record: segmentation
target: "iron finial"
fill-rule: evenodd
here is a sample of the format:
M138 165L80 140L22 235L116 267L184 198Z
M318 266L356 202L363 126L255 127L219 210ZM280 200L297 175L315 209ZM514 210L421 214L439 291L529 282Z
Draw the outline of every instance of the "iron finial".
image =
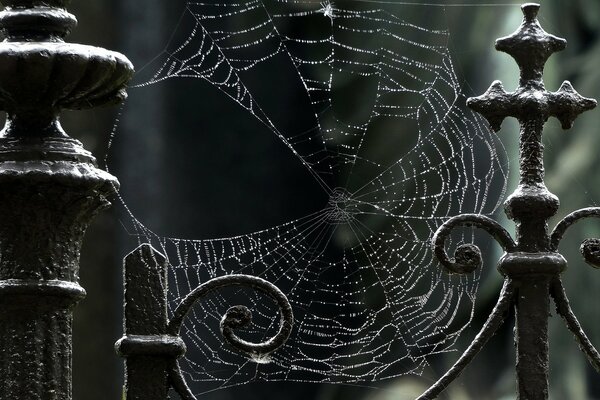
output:
M528 81L533 80L541 82L544 66L549 57L556 52L563 50L566 46L566 40L547 33L541 26L537 19L537 15L540 5L536 3L527 3L522 6L522 11L524 15L523 22L515 32L508 36L497 39L495 46L498 51L504 52L512 56L518 64L521 71L521 86Z
M540 4L538 3L526 3L521 6L525 19L529 22L532 22L536 20L540 8Z
M496 40L496 49L512 56L520 67L519 87L513 92L506 92L500 81L495 81L483 95L468 100L467 105L484 116L494 130L498 131L505 117L516 117L520 123L519 160L520 184L505 202L505 212L516 224L516 241L512 239L506 230L496 222L481 214L465 214L453 217L443 223L432 238L433 252L443 268L451 273L470 273L482 264L481 251L473 244L462 244L456 248L455 257L451 258L446 251L445 246L452 230L460 226L470 226L484 229L498 241L505 251L497 266L504 277L504 285L495 308L476 338L448 372L424 393L417 400L432 400L455 379L502 323L509 304L515 303L515 316L516 370L518 399L547 400L549 393L548 317L551 297L556 304L557 312L563 319L593 367L600 373L600 354L587 337L570 307L560 276L567 266L566 260L558 251L558 245L565 231L577 221L588 218L600 218L600 207L587 208L570 213L549 234L548 221L558 210L560 200L545 187L544 177L542 133L545 122L552 116L557 118L565 129L570 128L578 115L597 106L595 100L586 98L577 93L569 81L565 81L556 92L547 91L542 80L545 63L552 54L565 48L566 40L544 32L537 19L540 4L528 3L522 6L524 20L513 34ZM586 239L580 249L587 263L600 269L600 239Z
M516 117L522 126L521 139L521 183L536 185L543 185L543 146L541 142L543 125L551 115L559 119L564 129L570 128L578 115L597 106L595 100L586 98L577 93L569 82L565 81L556 93L547 91L542 80L545 63L552 54L566 48L566 40L559 38L544 31L536 18L540 5L535 2L522 5L523 21L515 32L496 41L496 49L512 56L520 68L520 79L518 88L513 92L505 92L501 81L495 81L483 95L468 99L467 103L469 107L483 115L488 121L493 130L498 131L505 117Z

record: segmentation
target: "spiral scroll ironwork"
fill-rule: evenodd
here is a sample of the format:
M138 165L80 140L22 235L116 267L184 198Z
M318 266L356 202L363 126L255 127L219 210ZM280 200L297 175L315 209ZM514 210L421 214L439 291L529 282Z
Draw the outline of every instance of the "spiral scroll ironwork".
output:
M482 264L481 251L473 244L459 245L453 258L449 257L444 248L452 230L458 226L472 226L483 228L497 240L507 253L499 260L498 269L504 277L504 288L497 304L484 326L467 350L447 373L417 400L432 400L454 380L500 325L510 302L515 304L516 375L518 398L546 400L549 396L548 377L550 362L548 348L548 314L551 296L556 304L557 309L593 367L600 372L600 355L585 334L569 305L560 277L566 266L566 260L557 251L560 240L569 227L583 218L600 217L600 208L586 208L570 214L561 221L549 236L547 227L549 218L555 215L559 207L559 199L546 188L544 180L543 149L542 137L544 125L550 117L556 117L565 129L570 128L579 114L596 107L596 101L578 94L569 82L565 81L556 93L546 90L543 80L544 65L552 54L565 48L566 40L547 33L541 26L537 17L540 5L536 3L522 4L523 20L515 32L496 41L495 48L512 56L520 70L519 86L512 92L505 91L500 81L495 81L483 95L469 99L467 105L487 119L492 129L498 131L504 118L515 117L521 126L519 137L519 185L504 203L506 216L515 222L516 240L512 239L504 228L485 216L474 214L463 215L449 219L438 229L433 239L433 250L441 265L450 273L470 273ZM596 268L600 268L600 239L586 239L580 249L587 262Z
M284 345L291 333L293 327L294 319L292 308L285 294L273 284L261 278L249 275L235 274L214 278L202 284L187 295L175 310L167 326L167 333L174 336L178 336L185 318L195 303L202 298L215 291L227 287L238 286L249 287L265 294L273 299L279 308L281 314L281 318L278 332L272 337L260 343L249 342L237 336L235 330L250 325L252 318L252 313L246 306L238 305L229 308L221 320L220 325L221 332L226 342L237 351L253 359L263 359ZM195 397L185 382L178 361L174 360L168 371L171 385L180 395L185 400L194 400Z
M433 250L435 256L448 273L455 274L464 274L472 272L482 265L481 251L475 244L463 244L457 247L453 258L450 258L445 249L445 245L453 229L460 227L474 227L483 229L491 235L502 247L506 251L511 251L517 246L508 232L497 222L483 215L477 214L465 214L453 217L439 227L432 239Z
M582 351L586 356L592 367L600 374L600 354L591 342L582 328L570 306L568 298L560 278L556 277L553 281L551 287L551 294L555 302L557 312L564 320L568 329L572 332ZM573 225L581 220L589 218L600 218L600 207L589 207L572 212L562 219L556 226L552 232L550 238L551 247L553 251L557 251L561 240L567 230ZM586 263L595 268L600 268L600 239L596 238L588 238L583 241L580 250Z
M455 228L464 227L473 227L483 229L497 241L505 251L510 252L515 250L516 244L508 232L497 222L485 216L478 214L463 214L449 219L439 227L432 239L433 252L435 256L446 271L451 274L465 274L473 272L482 265L482 258L480 249L475 244L463 244L457 247L454 253L454 257L450 258L445 248L446 243ZM511 279L507 279L492 313L468 348L448 371L439 380L420 396L417 400L433 400L453 381L459 376L464 369L474 358L502 324L514 297L515 291L514 284Z
M124 388L125 396L129 399L160 400L168 398L168 392L171 387L185 400L195 400L196 398L187 385L177 360L185 354L186 346L179 334L184 320L196 302L211 293L225 287L246 287L264 294L273 299L280 310L280 322L278 332L265 342L253 343L240 338L235 334L235 330L249 325L253 317L248 307L238 305L230 308L223 317L220 324L222 334L226 342L239 352L255 360L263 360L285 344L291 333L294 321L292 308L285 294L273 284L261 278L247 275L228 275L209 280L190 292L176 308L169 322L167 313L168 259L148 243L143 243L125 257L124 264L125 292L124 315L125 334L116 344L117 353L126 359L126 384Z
M265 357L285 344L291 333L294 319L292 308L285 294L273 284L261 278L255 276L234 274L215 278L204 283L188 294L175 310L167 328L168 334L178 336L185 317L189 312L196 301L216 290L233 286L244 286L253 288L271 297L277 304L281 313L281 319L279 330L276 335L261 343L254 343L243 340L235 334L235 330L248 325L251 321L251 312L247 307L238 305L230 308L223 317L220 324L221 332L228 344L245 355L255 358Z
M555 227L551 234L551 247L553 251L557 251L561 240L568 228L583 219L592 218L600 218L600 207L590 207L588 208L584 208L571 213L562 219ZM583 241L580 249L586 263L595 268L600 268L600 239L596 238L590 238Z

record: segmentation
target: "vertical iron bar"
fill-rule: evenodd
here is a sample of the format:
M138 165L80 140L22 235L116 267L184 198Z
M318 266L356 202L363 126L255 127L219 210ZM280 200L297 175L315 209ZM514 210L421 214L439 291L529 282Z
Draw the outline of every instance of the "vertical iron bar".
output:
M484 95L468 100L468 105L485 116L495 130L499 130L502 120L507 117L516 117L521 125L519 149L520 182L518 187L505 202L505 210L508 217L516 222L517 245L514 252L506 254L500 261L499 270L509 279L514 280L518 287L515 302L516 321L515 338L517 350L517 388L519 400L546 400L548 396L549 357L548 352L548 326L550 282L566 268L566 260L552 248L547 222L557 212L559 205L558 198L547 190L544 182L543 147L542 138L544 123L552 116L557 117L565 129L570 128L578 114L595 107L596 101L582 97L566 81L557 92L546 91L543 81L544 64L552 54L565 48L566 41L544 31L537 20L540 4L528 3L521 6L524 17L521 25L513 34L496 40L496 49L512 56L519 66L520 72L519 86L513 93L505 92L500 82L494 82Z
M516 313L516 333L515 342L517 349L517 357L516 364L518 400L544 400L548 399L549 347L548 343L549 287L548 279L526 278L521 281L517 292L515 309Z
M168 370L175 358L184 354L186 348L180 338L167 335L167 259L148 244L143 244L125 257L124 264L125 298L125 313L124 324L125 336L117 342L116 347L118 354L126 358L126 380L124 390L126 400L164 400L168 398Z
M167 323L166 287L167 279L166 258L148 245L142 245L127 256L124 263L125 295L125 335L134 336L165 335ZM130 400L166 400L168 390L166 368L166 359L150 355L132 356L126 360L126 398Z
M468 106L483 115L495 131L500 130L502 122L506 117L515 117L521 125L519 147L520 184L505 202L505 214L516 223L516 245L508 247L504 245L506 252L498 263L499 272L516 285L515 308L516 315L515 342L517 349L517 391L519 400L547 400L549 363L548 324L550 293L550 282L555 282L566 267L566 261L557 251L558 241L564 231L573 221L562 222L551 236L548 231L548 219L555 215L559 207L559 199L547 189L544 182L543 148L542 137L544 124L551 117L557 117L564 129L569 129L578 115L597 106L595 100L586 98L577 93L569 82L565 81L556 93L546 90L543 81L544 65L551 55L565 48L566 41L544 31L537 18L540 5L536 3L522 4L523 21L515 32L496 41L496 49L509 54L518 64L520 71L519 87L513 92L505 92L501 81L495 81L483 95L467 100ZM433 239L434 252L443 266L453 273L469 273L481 265L481 250L473 245L460 245L451 260L442 246L457 221L464 221L478 227L491 226L482 215L462 215L448 220L438 229ZM600 264L595 241L584 246L584 256L594 264ZM585 337L572 318L568 318L578 337L585 343ZM595 360L596 350L586 342L586 353ZM560 309L567 313L568 304L558 299ZM499 228L495 227L490 231L498 239ZM583 210L581 216L591 212ZM580 216L572 216L575 221Z

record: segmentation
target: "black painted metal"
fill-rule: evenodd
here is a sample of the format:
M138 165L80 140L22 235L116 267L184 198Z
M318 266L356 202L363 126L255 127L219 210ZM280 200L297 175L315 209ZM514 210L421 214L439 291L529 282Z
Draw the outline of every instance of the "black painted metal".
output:
M80 109L118 102L125 98L125 86L132 74L133 68L125 56L94 47L64 43L63 39L76 24L76 18L66 11L68 0L2 0L6 8L0 14L0 28L6 38L0 45L0 108L8 113L6 124L0 136L0 282L0 399L71 400L72 311L77 301L85 296L85 291L78 283L79 255L82 239L88 225L96 213L109 205L107 198L113 194L118 186L116 178L96 167L94 157L76 140L69 137L61 127L58 118L62 109Z
M252 318L251 312L247 307L240 305L234 306L227 310L220 323L220 330L226 342L235 349L249 357L262 358L267 356L285 344L292 330L294 318L291 306L285 295L273 284L261 278L248 275L234 274L215 278L208 281L199 286L186 296L175 310L169 323L167 332L172 335L179 334L183 320L197 301L212 292L226 287L241 286L252 288L259 291L272 298L278 306L281 313L280 327L276 335L260 343L252 343L239 338L234 331L249 325Z
M168 392L168 369L171 363L186 352L185 346L179 337L167 335L167 263L165 257L149 245L144 244L126 256L124 264L125 296L125 313L124 324L125 336L116 343L117 353L126 358L126 381L124 391L128 400L166 400Z
M260 359L268 356L285 344L292 330L294 318L291 306L285 295L276 286L261 278L247 275L228 275L211 279L190 292L176 308L170 321L167 316L167 263L166 257L146 243L142 245L125 257L125 336L116 343L117 353L126 358L126 381L124 392L127 400L165 400L170 386L185 400L195 400L195 397L187 385L177 361L185 352L186 348L179 334L183 321L195 303L210 293L226 287L242 286L257 290L274 300L281 313L280 326L276 335L260 343L254 343L243 340L235 334L235 330L246 326L251 322L252 316L251 312L247 307L239 305L231 307L222 318L220 325L221 332L227 344L248 357Z
M64 43L64 38L78 21L66 9L70 0L4 0L5 9L0 14L0 27L6 38L0 45L0 108L8 113L6 124L0 135L0 327L0 399L71 400L71 352L72 308L86 293L78 284L79 252L85 230L96 213L109 205L107 198L119 187L116 178L97 168L94 157L64 132L59 123L60 110L88 108L121 102L134 68L124 56L100 48ZM515 33L496 42L496 48L513 56L521 70L520 86L508 94L497 80L483 96L469 99L468 105L486 117L493 129L498 130L505 117L516 117L520 123L520 185L505 203L506 214L516 222L517 237L514 241L503 227L487 217L472 214L453 217L440 227L433 240L434 251L443 267L451 273L470 273L482 265L481 251L474 245L460 245L451 259L445 251L445 241L456 226L474 226L490 232L506 252L497 266L506 280L497 305L480 332L452 369L418 399L433 399L454 380L501 325L511 304L516 305L517 389L520 400L544 400L548 398L548 312L551 298L593 367L600 372L600 354L586 336L571 309L559 276L566 269L566 261L557 251L562 236L571 225L584 218L600 217L600 208L587 208L567 215L550 234L546 222L558 211L559 201L544 185L542 132L544 124L551 115L559 119L564 129L569 129L579 114L596 106L596 101L580 96L567 81L555 92L546 91L542 79L544 64L551 55L565 47L566 41L544 32L537 20L539 5L531 3L523 5L524 21ZM282 314L278 334L262 343L252 343L239 338L234 331L250 323L251 312L244 306L231 307L220 322L224 341L248 357L263 358L280 348L290 336L294 317L287 297L272 284L258 277L231 275L212 279L192 291L176 309L170 322L166 316L167 258L146 244L141 246L125 258L125 335L116 345L118 353L127 359L126 399L165 400L171 386L185 400L195 399L184 379L177 361L185 352L185 345L178 332L190 308L205 295L226 286L246 286L266 294L276 302ZM582 245L581 252L589 265L600 268L600 239L588 239Z
M444 247L449 234L457 226L472 226L484 229L496 239L506 252L499 262L498 269L505 278L505 284L495 309L473 343L448 372L426 392L418 400L434 399L455 379L500 326L510 303L514 303L516 316L515 339L517 350L516 369L518 400L548 400L548 321L550 298L556 303L557 311L564 319L568 328L574 335L593 367L600 372L600 355L584 333L570 307L559 276L566 269L566 261L557 251L560 240L569 226L583 218L600 216L600 208L588 208L569 214L549 235L547 221L558 211L559 199L546 189L544 178L542 132L544 123L552 116L558 118L564 129L570 128L578 114L596 107L596 100L581 97L566 80L557 92L550 92L545 89L542 78L544 66L549 57L566 46L565 40L546 33L541 27L537 19L540 4L528 3L522 6L524 17L522 24L512 35L496 40L496 49L507 53L515 59L520 69L519 87L513 93L506 93L500 81L495 81L484 95L469 99L467 104L486 118L493 129L498 131L505 117L516 117L521 125L520 140L520 181L518 187L505 202L505 212L516 224L516 241L512 240L508 234L499 224L481 215L464 215L451 218L440 227L433 239L434 252L443 267L450 273L470 273L482 265L481 251L473 244L459 246L453 259L449 257ZM587 239L582 246L582 252L586 261L597 269L600 265L600 239Z

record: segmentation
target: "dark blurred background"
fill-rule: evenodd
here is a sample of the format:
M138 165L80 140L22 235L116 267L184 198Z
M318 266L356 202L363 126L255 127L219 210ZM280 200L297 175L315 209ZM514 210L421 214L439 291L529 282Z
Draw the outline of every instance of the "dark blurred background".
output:
M193 238L211 238L246 232L283 222L279 215L301 214L317 208L323 201L302 195L312 183L297 167L272 135L260 135L244 142L244 119L236 124L235 108L220 109L206 83L199 82L156 85L135 98L124 110L112 109L64 113L64 127L95 153L102 165L115 121L119 118L117 138L110 150L109 167L120 179L124 198L138 218L159 234ZM113 354L113 342L121 336L122 295L121 258L135 245L126 229L129 218L116 200L116 208L99 216L87 234L81 261L81 280L89 295L75 311L75 399L103 400L121 398L122 362ZM78 16L79 26L68 40L102 46L125 53L140 70L163 50L184 8L183 1L75 0L69 10ZM516 86L518 72L511 58L492 49L495 38L513 32L522 17L518 6L451 6L445 7L404 7L403 12L444 20L451 33L451 48L459 73L465 78L467 95L480 95L494 79L501 79L509 90ZM561 200L561 209L555 221L575 209L600 203L600 129L600 109L580 116L573 129L564 133L556 121L549 121L545 132L547 185ZM550 0L542 2L540 21L547 31L567 39L570 46L547 63L545 85L553 91L567 78L584 96L600 98L600 0ZM330 385L258 383L208 394L207 399L232 399L239 395L247 399L368 399L373 400L412 399L458 357L450 353L441 364L426 372L425 377L410 377L380 384L384 389L350 388ZM513 352L511 320L445 395L450 399L514 399ZM600 346L600 275L582 262L578 249L583 238L600 236L600 226L592 221L572 228L560 248L571 264L564 277L573 307L593 342ZM552 398L578 400L600 399L600 382L557 316L551 319ZM498 294L502 280L491 265L486 265L473 327L479 327L486 318ZM509 191L514 189L517 148L517 125L510 120L499 134L510 156L511 171ZM458 347L463 348L472 338L472 332L464 336ZM221 122L224 117L234 121L224 130ZM194 135L177 134L189 130L192 123ZM242 201L251 191L253 202ZM294 112L293 95L289 105L290 114ZM498 213L505 226L512 226Z

